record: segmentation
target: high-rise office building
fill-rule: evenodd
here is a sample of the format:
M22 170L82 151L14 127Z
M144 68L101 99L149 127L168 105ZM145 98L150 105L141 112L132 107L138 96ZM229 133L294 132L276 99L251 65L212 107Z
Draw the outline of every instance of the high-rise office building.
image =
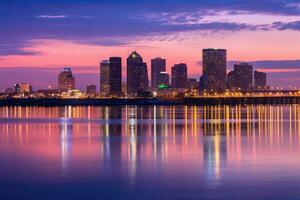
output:
M162 70L157 78L159 78L155 81L157 81L156 85L157 84L156 88L157 87L161 85L169 86L169 74L167 72L163 71Z
M110 95L115 96L120 96L122 93L122 66L121 57L110 57L109 60L110 65L109 69L110 89Z
M214 92L221 92L225 91L226 87L226 64L227 60L226 55L226 50L224 49L203 49L202 54L202 58L203 74L199 81L201 81L200 86L202 91L207 90L205 91Z
M68 90L75 89L75 79L72 73L72 72L71 68L64 68L63 71L60 72L58 76L58 89L64 91Z
M165 72L166 70L166 60L158 57L159 58L152 59L151 62L151 84L152 88L156 88L159 84L158 81L160 78L160 74L161 72Z
M132 96L136 95L138 91L147 90L148 86L148 72L146 63L144 63L142 57L135 51L131 53L127 59L127 94Z
M252 90L253 84L253 67L251 64L247 63L239 63L234 65L234 86L239 90L245 91L249 91Z
M265 89L267 85L267 77L266 73L257 71L255 71L254 74L254 85L255 89L260 90Z
M110 62L107 60L103 60L100 64L100 94L103 96L109 96L110 94Z
M187 84L187 65L184 63L179 63L181 64L176 64L172 67L171 72L171 84L173 88L179 88L183 89L186 88Z

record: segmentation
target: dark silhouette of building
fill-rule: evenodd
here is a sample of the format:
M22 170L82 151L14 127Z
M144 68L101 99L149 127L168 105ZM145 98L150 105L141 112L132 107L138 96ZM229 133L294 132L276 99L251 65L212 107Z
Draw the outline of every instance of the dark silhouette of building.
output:
M89 95L96 95L97 91L96 90L96 85L92 84L88 84L86 88L86 94Z
M109 96L110 94L110 62L107 60L103 60L100 64L100 94L103 96Z
M58 76L58 89L59 89L63 91L69 90L71 89L75 89L75 78L73 76L71 68L64 68L63 71L60 72Z
M197 89L199 87L199 83L198 83L197 79L193 78L188 78L187 81L187 88L193 90L193 89Z
M254 85L255 89L259 90L266 89L267 85L267 74L263 72L255 71L254 74Z
M187 84L187 65L184 63L179 63L181 64L176 64L172 67L171 71L172 77L171 76L172 82L172 84L171 82L173 88L179 88L183 89L186 88Z
M135 51L131 53L127 59L127 94L131 96L136 96L138 91L143 91L147 90L148 86L148 72L146 63L144 63L142 57Z
M234 70L228 73L228 85L229 89L234 90L248 91L252 90L253 86L253 67L251 64L247 63L238 63L234 65Z
M156 78L158 78L157 81L157 87L161 85L169 86L169 78L170 80L169 75L167 72L163 71L161 71L158 77Z
M224 49L203 49L202 56L203 74L201 78L200 79L200 87L201 91L216 92L221 92L225 91L226 87L226 64L227 60L226 55L226 50Z
M153 88L157 88L160 83L159 83L161 72L165 72L166 70L166 60L161 58L156 58L151 60L151 85ZM164 74L163 75L164 77Z
M235 80L234 71L230 71L227 75L227 88L229 89L233 89L235 86Z
M110 57L109 60L110 65L109 69L110 75L109 73L110 85L110 95L115 96L120 96L122 93L122 64L121 57Z

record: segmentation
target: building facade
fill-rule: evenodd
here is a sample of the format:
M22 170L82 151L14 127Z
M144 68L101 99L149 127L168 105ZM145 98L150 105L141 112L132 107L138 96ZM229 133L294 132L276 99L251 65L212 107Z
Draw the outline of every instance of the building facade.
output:
M28 83L19 83L15 84L15 93L20 94L28 94L32 93L32 86Z
M234 71L230 71L227 75L227 88L231 90L234 90L235 86L235 78Z
M267 88L267 74L263 72L255 71L254 74L254 86L256 90L262 90Z
M110 94L110 62L107 60L103 60L100 64L100 95L105 96L109 96Z
M187 86L187 65L184 63L179 63L181 64L176 64L172 67L171 72L171 84L173 88L181 89L185 89Z
M159 84L160 86L159 80L161 80L161 76L160 78L161 72L166 72L166 60L158 57L159 58L152 59L151 62L151 84L152 88L157 88ZM164 76L165 75L163 73L162 76ZM162 77L164 78L166 77Z
M136 96L139 91L144 91L148 89L148 72L146 63L143 62L143 58L135 51L131 53L127 59L127 95L132 96Z
M203 69L202 76L200 79L200 87L201 91L216 92L224 92L226 88L226 66L227 58L226 54L227 54L225 49L203 49L202 54L202 65Z
M232 86L229 89L233 90L250 91L253 89L253 67L251 64L247 63L238 63L234 65L234 69L232 74L228 75L228 85Z
M162 85L167 86L169 86L169 80L170 78L168 73L164 71L161 71L158 77L157 81L156 85L157 84L156 88Z
M96 89L96 85L92 84L88 84L86 87L86 94L89 95L96 95L97 93Z
M188 78L187 81L187 88L191 90L198 89L199 85L198 81L196 80L198 79L192 78Z
M75 89L75 77L73 76L71 68L64 68L63 71L60 72L58 76L58 89L64 91Z
M115 96L120 96L122 93L122 61L121 57L110 57L109 60L110 65L109 69L110 89L110 95Z

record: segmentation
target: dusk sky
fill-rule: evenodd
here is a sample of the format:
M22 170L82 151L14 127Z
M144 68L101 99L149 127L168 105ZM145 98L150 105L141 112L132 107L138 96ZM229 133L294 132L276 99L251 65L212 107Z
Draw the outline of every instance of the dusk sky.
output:
M122 56L123 77L126 71L126 57L134 50L138 51L147 63L150 73L150 59L156 57L167 58L168 72L174 63L184 62L188 64L188 76L198 78L201 74L201 53L203 48L226 48L228 53L228 61L247 61L252 62L255 68L268 73L268 84L275 86L296 86L300 89L300 0L175 0L162 0L158 1L142 0L113 0L107 1L81 0L0 0L0 89L11 87L17 82L30 82L34 88L45 88L49 85L57 87L57 73L64 67L72 67L76 80L78 88L82 89L89 83L99 84L99 62L111 56ZM230 70L233 62L229 62L227 70Z

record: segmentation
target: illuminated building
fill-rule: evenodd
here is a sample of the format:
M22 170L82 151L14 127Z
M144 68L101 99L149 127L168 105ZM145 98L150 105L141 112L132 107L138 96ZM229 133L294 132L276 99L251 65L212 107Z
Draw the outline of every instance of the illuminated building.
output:
M248 91L252 90L253 84L253 67L251 64L247 63L239 63L234 65L234 70L228 74L228 83L229 89L235 90Z
M97 91L96 93L96 85L92 84L88 84L90 85L87 85L86 90L86 94L89 95L96 95Z
M107 60L103 60L100 64L100 94L103 96L109 96L110 92L110 62Z
M176 64L172 67L171 72L172 76L171 80L172 78L171 84L173 88L179 88L183 89L186 88L187 80L187 65L184 63L179 63L181 64Z
M227 62L226 54L226 50L224 49L203 49L202 56L203 74L200 80L201 91L205 91L204 90L208 91L221 92L225 91L226 87L226 60Z
M157 78L157 86L155 87L159 87L160 85L164 85L168 86L169 84L169 74L167 72L163 71L162 70L159 74L159 76Z
M62 90L63 91L69 90L71 89L75 89L75 78L73 76L71 68L64 68L63 71L62 70L60 74L59 72L58 79L58 89Z
M15 84L15 92L18 94L27 94L32 93L32 86L28 83L19 83Z
M39 89L38 91L37 89L37 94L42 97L56 97L60 96L61 92L60 90L56 89Z
M121 57L110 57L109 60L110 65L109 69L110 75L109 73L110 85L110 95L116 96L120 96L122 93L122 62Z
M267 77L266 73L257 71L255 71L254 74L254 85L255 89L259 90L261 89L265 89L267 86Z
M127 59L127 94L131 96L136 96L138 91L143 91L147 90L148 86L148 72L146 63L144 63L142 57L135 51L131 53Z
M161 72L165 72L166 70L166 60L161 58L156 58L151 60L151 86L154 88L158 88L156 87L162 83L158 82L162 79L166 78L165 74L162 74L163 77L161 79Z

